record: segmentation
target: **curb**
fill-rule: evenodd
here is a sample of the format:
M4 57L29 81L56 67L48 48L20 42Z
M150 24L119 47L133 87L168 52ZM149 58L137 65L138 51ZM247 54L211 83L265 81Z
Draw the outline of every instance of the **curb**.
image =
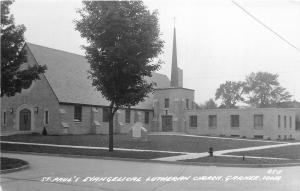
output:
M25 161L27 164L21 166L16 168L7 169L3 170L0 170L0 174L12 173L13 172L24 170L28 168L29 168L29 163L26 161Z
M203 166L228 167L234 167L255 168L262 168L279 167L300 166L300 163L292 163L272 164L241 164L235 163L237 164L221 163L212 163L194 162L174 161L162 161L150 159L137 159L131 158L111 157L97 156L77 155L64 154L44 153L31 152L15 151L8 151L2 150L1 152L11 153L18 154L29 154L33 155L54 156L58 157L75 158L84 158L93 159L114 160L122 161L135 162L142 162L157 163L161 164L180 165Z

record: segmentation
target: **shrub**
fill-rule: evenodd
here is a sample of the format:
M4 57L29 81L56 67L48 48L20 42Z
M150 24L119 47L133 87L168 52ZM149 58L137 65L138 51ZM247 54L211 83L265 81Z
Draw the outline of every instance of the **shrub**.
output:
M42 135L46 136L48 134L45 126L44 127L42 133Z

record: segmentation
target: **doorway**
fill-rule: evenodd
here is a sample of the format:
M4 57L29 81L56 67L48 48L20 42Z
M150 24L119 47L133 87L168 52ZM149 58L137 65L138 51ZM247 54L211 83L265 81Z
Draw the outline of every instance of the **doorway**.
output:
M20 131L27 131L31 130L31 112L30 110L25 108L26 109L22 109L20 112L19 119L19 126Z
M170 115L166 115L162 116L162 131L165 132L173 131L172 124L172 116Z

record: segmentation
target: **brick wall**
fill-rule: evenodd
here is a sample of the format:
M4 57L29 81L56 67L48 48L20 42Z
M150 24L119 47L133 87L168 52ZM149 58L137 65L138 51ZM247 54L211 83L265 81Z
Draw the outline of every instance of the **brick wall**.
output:
M295 119L296 115L295 112L288 109L278 108L251 108L247 109L218 109L196 110L186 110L185 114L186 126L187 133L203 135L228 136L235 136L237 135L241 137L254 138L254 136L260 136L262 135L264 139L270 139L274 140L278 139L280 134L280 139L298 138L297 133L295 130ZM254 128L254 115L263 115L263 128ZM217 115L217 127L215 128L209 127L208 121L209 115ZM231 115L239 115L239 127L231 127ZM197 128L190 127L189 122L190 116L195 115L197 116ZM278 115L282 116L281 117L281 124L278 128ZM284 115L287 119L286 124L286 129L284 126ZM292 122L290 127L290 116Z
M64 112L60 114L61 116L61 122L68 125L68 127L61 127L65 129L65 133L70 134L109 134L109 123L103 121L103 107L88 106L84 105L82 107L82 120L79 122L74 121L74 104L60 104L60 109ZM114 133L128 133L131 127L135 121L135 113L139 112L141 117L140 120L144 123L145 111L141 110L130 110L131 114L130 123L125 122L125 109L120 109L115 113L114 118ZM150 129L153 113L152 111L149 111L149 124L144 124L145 129Z
M30 109L33 122L31 128L33 132L42 132L45 125L49 133L55 133L60 131L58 110L59 106L58 101L47 81L47 80L43 74L39 76L41 79L36 81L32 83L31 87L19 93L12 97L3 97L1 101L1 131L19 131L19 111L24 108ZM30 65L37 64L35 60L28 50L28 59L27 63ZM47 125L44 124L44 112L47 110L49 113L49 124ZM3 124L3 112L6 111L6 125ZM38 112L34 112L37 110L38 108ZM13 112L11 113L11 109Z
M165 115L171 115L172 117L172 127L174 132L185 132L185 130L184 125L185 127L184 114L185 110L189 110L193 108L194 94L194 90L187 89L183 88L167 88L163 89L159 89L155 90L153 103L155 116L154 117L152 131L162 131L162 116ZM169 100L169 108L165 108L165 99L168 98ZM188 99L188 109L186 106L186 99Z

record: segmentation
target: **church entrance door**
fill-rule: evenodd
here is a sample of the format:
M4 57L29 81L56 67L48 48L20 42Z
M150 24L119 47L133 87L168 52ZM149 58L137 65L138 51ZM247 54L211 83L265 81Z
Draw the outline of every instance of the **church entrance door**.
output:
M163 116L162 117L162 131L165 132L171 131L173 130L172 125L172 116L170 115L165 115Z
M20 120L19 118L20 125L19 123L20 127L20 130L23 131L31 130L31 111L28 109L24 109L20 111Z

